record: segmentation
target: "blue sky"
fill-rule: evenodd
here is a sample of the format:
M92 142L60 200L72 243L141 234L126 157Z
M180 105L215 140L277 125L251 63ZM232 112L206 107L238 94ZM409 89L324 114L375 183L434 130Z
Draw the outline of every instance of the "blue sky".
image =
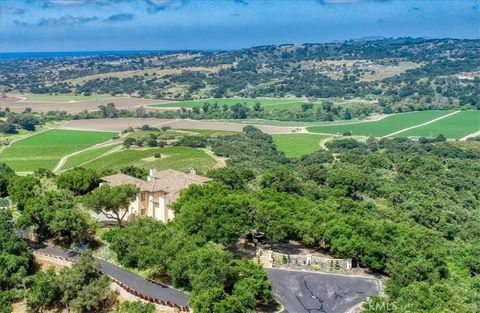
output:
M93 0L0 0L0 52L36 51L148 50L205 49L232 49L271 44L317 42L326 42L374 36L395 37L409 36L416 37L421 36L439 38L449 37L458 38L480 38L480 0L401 1L385 0L370 1L364 0L271 1L265 0Z

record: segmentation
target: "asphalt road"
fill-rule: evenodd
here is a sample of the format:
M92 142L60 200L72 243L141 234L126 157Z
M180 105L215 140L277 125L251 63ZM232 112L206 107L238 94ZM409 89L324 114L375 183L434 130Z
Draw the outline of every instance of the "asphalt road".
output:
M368 296L380 293L380 288L377 280L373 279L358 277L351 277L331 274L274 269L267 269L268 276L272 282L274 293L278 301L282 303L285 309L283 313L344 313L350 311L348 310L364 301Z
M171 302L181 306L188 306L188 296L182 292L163 285L153 283L136 274L128 272L115 265L102 260L98 259L100 263L102 272L105 274L110 276L123 283L133 289L147 296L158 299ZM35 250L41 253L64 257L75 261L79 259L79 254L77 253L64 250L52 247L43 247Z

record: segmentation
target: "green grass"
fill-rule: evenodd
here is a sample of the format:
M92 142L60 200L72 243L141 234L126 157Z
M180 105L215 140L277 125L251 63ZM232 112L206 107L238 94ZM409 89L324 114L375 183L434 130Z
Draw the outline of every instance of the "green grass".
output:
M284 152L287 157L298 157L321 149L320 144L320 140L325 139L331 137L327 135L307 134L280 134L278 135L272 135L274 142L279 150Z
M404 136L433 137L442 134L446 137L452 139L459 139L480 130L480 111L462 111L427 125L400 133L396 136L406 137Z
M63 167L62 170L67 170L73 168L77 166L81 166L82 164L94 159L113 149L119 145L109 145L107 146L106 146L81 152L81 153L75 155L68 158Z
M114 98L115 97L107 94L96 94L89 96L80 95L66 94L28 94L24 97L26 97L26 101L30 101L53 102L59 102L82 101L101 100L105 99Z
M351 110L358 110L367 108L373 111L379 107L379 106L376 102L366 101L361 101L359 100L355 101L351 100L353 101L346 101L337 103L336 106L344 108L347 108Z
M133 165L147 169L154 168L159 170L170 169L175 169L181 171L187 171L193 167L200 172L206 172L216 164L215 160L203 151L198 149L185 147L168 147L164 148L130 149L122 150L97 159L83 165L82 167L98 170L105 170L109 169L115 171L119 170L125 166ZM160 153L162 158L156 159L154 158L155 153Z
M326 126L345 124L350 124L354 123L363 122L362 120L356 120L355 122L351 121L342 120L338 120L331 122L317 121L313 122L301 121L282 121L278 120L256 119L234 119L236 120L228 119L217 119L212 121L235 123L248 124L269 125L276 126L299 127Z
M214 99L210 99L192 100L186 101L170 102L152 105L152 107L183 107L187 108L200 107L205 103L212 105L217 102L220 107L224 105L231 106L237 103L246 103L247 106L253 107L256 102L260 102L263 107L267 110L274 110L291 108L296 107L300 107L302 103L308 102L304 99L270 98L217 98Z
M377 121L364 122L360 122L349 124L330 125L307 127L308 130L315 133L341 134L345 132L351 131L353 135L357 135L381 137L400 130L409 127L424 123L452 112L452 111L438 111L427 111L403 113L399 114L394 114Z
M16 171L21 172L29 172L39 168L44 168L52 170L62 157L69 154L89 147L96 144L112 139L117 134L112 132L101 132L87 131L65 130L53 129L26 138L14 143L0 154L0 162L5 162Z
M210 130L204 129L206 130L200 129L176 129L178 130L158 131L137 131L129 133L127 136L132 138L139 139L143 139L147 138L151 134L158 135L158 140L166 140L179 138L187 135L194 136L214 137L219 136L235 134L237 132L230 131Z

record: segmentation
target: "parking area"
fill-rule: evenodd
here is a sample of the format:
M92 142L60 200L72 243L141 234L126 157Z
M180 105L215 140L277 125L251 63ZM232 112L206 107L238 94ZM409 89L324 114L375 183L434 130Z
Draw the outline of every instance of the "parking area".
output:
M379 280L372 278L357 277L332 274L276 269L267 269L268 275L273 285L273 290L276 298L285 308L284 313L343 313L348 312L353 308L365 300L368 296L381 294L381 289Z

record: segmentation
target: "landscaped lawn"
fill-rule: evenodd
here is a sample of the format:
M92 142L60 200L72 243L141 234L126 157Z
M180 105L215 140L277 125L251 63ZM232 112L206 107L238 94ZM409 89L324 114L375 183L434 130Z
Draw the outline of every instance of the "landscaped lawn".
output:
M424 123L452 112L453 111L439 110L434 111L425 111L394 114L377 121L358 122L349 124L330 125L307 127L309 131L317 133L340 134L351 131L353 135L358 135L380 137L388 135L399 130Z
M21 172L28 172L40 168L44 168L52 170L62 157L69 154L89 147L96 144L112 139L117 134L113 132L106 132L84 131L52 129L23 139L14 143L0 154L0 162L5 162L16 171Z
M405 136L434 137L442 133L446 138L458 139L480 130L480 110L475 111L462 111L440 120L427 125L400 133L395 136L400 136L405 137Z
M96 94L88 96L81 95L65 94L28 94L24 97L26 97L26 101L53 102L60 102L81 101L102 100L104 99L113 98L115 97L107 94Z
M237 103L244 103L252 108L258 101L267 110L285 109L295 107L300 107L302 103L308 102L303 99L296 99L280 98L276 99L270 98L217 98L213 99L207 99L184 101L161 103L162 104L151 105L154 107L185 107L187 108L200 107L204 105L204 103L208 103L212 105L216 103L220 106L226 105L231 106Z
M321 149L320 144L320 140L332 137L327 135L309 134L279 134L277 135L272 135L274 142L279 150L284 152L287 157L298 157Z
M198 149L185 147L167 147L165 148L152 148L130 149L126 149L106 155L83 165L82 167L100 170L108 170L118 171L123 167L133 165L147 169L154 168L160 170L169 169L173 169L185 172L193 168L200 172L204 173L214 166L216 162L214 159L203 151ZM161 153L161 158L154 158L155 153Z

